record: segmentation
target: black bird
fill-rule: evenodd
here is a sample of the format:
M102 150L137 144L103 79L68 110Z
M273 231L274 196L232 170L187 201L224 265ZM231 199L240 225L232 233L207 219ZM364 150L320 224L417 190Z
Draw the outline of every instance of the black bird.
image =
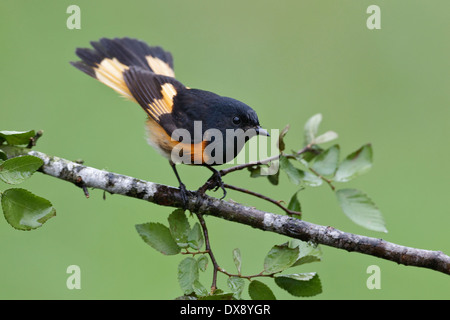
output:
M257 134L269 136L268 132L260 127L258 117L255 111L247 105L237 100L202 90L187 87L175 79L172 54L157 46L149 46L140 40L127 38L102 39L97 42L91 42L92 48L76 48L76 54L82 60L70 63L80 70L110 87L125 97L138 103L148 115L147 123L148 141L160 154L167 158L178 180L185 208L187 204L187 193L174 164L180 163L207 166L213 173L211 189L221 187L226 194L219 172L211 166L222 164L234 159L241 150L248 139Z

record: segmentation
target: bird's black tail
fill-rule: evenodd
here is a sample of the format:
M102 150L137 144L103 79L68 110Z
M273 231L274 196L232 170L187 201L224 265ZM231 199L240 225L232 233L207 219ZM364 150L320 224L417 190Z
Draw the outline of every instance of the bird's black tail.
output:
M111 39L103 38L96 42L91 42L92 48L80 48L76 49L76 54L82 60L70 63L80 70L110 87L122 95L132 100L135 100L129 90L124 80L123 73L132 66L144 69L160 75L174 77L173 60L171 53L164 50L160 47L154 46L149 46L140 40L127 38L120 38Z

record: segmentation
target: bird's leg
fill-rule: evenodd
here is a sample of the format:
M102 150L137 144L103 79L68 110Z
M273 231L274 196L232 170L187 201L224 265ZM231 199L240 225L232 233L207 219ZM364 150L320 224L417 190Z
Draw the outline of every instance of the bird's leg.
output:
M219 199L224 199L227 193L227 192L224 186L220 172L212 167L212 166L205 164L203 165L213 172L213 174L208 180L207 184L210 184L207 189L214 189L214 191L217 191L219 187L221 188L223 192L223 196Z
M182 182L176 169L176 168L175 164L171 161L169 161L170 164L176 176L179 183L179 187L183 204L183 209L185 209L186 210L188 202L188 199L187 190L185 186Z

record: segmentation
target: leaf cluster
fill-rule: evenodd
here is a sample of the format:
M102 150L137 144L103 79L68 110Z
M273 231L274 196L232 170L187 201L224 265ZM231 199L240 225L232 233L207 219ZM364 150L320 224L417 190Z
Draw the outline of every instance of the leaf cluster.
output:
M318 187L325 184L331 188L344 214L355 223L370 230L387 232L382 213L368 195L361 190L350 188L337 189L334 183L346 183L366 173L373 167L373 150L371 144L365 144L340 160L340 145L336 144L324 149L320 145L334 140L339 136L333 131L328 131L322 134L318 134L322 118L321 114L316 114L307 121L304 127L304 148L299 151L290 153L285 152L286 146L284 139L289 129L289 125L280 133L278 144L280 152L279 161L279 170L272 175L266 176L271 184L278 185L280 181L280 172L284 172L290 182L298 187L288 202L288 209L294 211L301 212L301 205L298 192L308 187ZM263 164L250 167L250 176L254 178L264 176L260 174Z
M219 270L228 277L226 289L216 289L212 292L207 290L200 281L200 273L207 270L209 260L207 256L209 252L203 248L205 242L200 225L197 221L192 228L184 211L178 208L168 216L168 226L158 223L145 223L136 225L136 229L142 240L156 250L166 255L184 254L189 256L182 259L178 266L177 278L183 294L179 299L240 299L245 287L246 280L249 280L248 293L251 298L256 300L269 299L275 299L275 295L269 287L264 282L254 279L258 277L267 277L272 278L277 286L297 297L307 297L321 293L321 285L319 277L315 272L281 274L286 270L303 264L321 260L321 252L318 246L298 240L292 240L288 243L274 246L267 254L263 263L263 271L254 275L242 275L242 258L239 248L234 249L232 255L237 272L233 274L221 269Z
M25 189L21 188L10 188L0 192L0 200L3 213L6 220L13 228L20 230L30 230L38 228L49 219L55 216L56 212L50 201L44 198L40 197ZM44 164L40 158L29 155L20 156L9 159L2 148L16 146L24 146L29 144L31 139L35 136L34 130L21 132L17 131L0 131L0 181L10 185L16 185L21 183L29 178Z

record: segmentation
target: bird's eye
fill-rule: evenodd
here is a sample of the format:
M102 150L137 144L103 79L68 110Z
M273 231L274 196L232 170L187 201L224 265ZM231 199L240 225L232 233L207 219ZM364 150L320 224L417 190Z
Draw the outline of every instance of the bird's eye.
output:
M236 126L237 125L241 123L241 119L237 116L233 118L233 122Z

